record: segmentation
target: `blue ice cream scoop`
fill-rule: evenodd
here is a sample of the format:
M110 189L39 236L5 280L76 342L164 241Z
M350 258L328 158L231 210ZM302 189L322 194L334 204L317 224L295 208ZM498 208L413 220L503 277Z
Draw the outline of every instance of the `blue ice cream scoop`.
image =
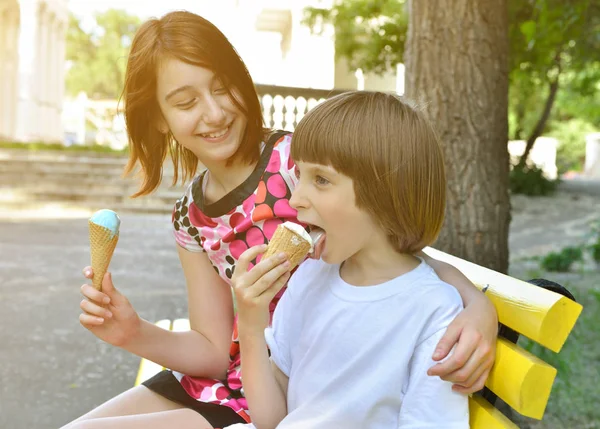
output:
M112 232L113 236L119 234L120 220L119 216L115 212L111 210L106 209L102 209L94 213L90 219L90 221L98 225L106 228Z

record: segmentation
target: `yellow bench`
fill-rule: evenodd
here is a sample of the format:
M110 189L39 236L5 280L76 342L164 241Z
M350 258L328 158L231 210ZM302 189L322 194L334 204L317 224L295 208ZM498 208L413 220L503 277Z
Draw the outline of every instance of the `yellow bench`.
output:
M582 306L565 296L488 269L428 247L425 252L437 259L450 263L462 271L479 289L484 290L496 307L500 323L511 330L530 339L555 352L559 352L574 326L582 310ZM496 360L486 384L486 388L520 414L539 420L543 417L557 370L550 365L515 344L506 338L500 337L497 343ZM505 416L489 401L480 395L470 395L470 428L475 429L519 429L516 425ZM142 358L136 382L137 385L161 370L160 366ZM166 319L156 323L165 329L179 331L189 329L189 322L185 319L179 319L172 322Z

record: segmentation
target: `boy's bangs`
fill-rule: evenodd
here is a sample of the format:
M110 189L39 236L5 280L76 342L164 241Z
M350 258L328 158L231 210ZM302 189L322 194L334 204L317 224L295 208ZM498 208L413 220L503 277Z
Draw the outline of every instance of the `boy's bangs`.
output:
M318 105L305 115L294 131L292 138L291 156L294 161L307 162L329 166L346 175L351 168L352 160L357 158L354 152L356 148L351 143L356 141L357 136L352 137L353 132L360 131L354 127L356 121L351 120L349 112L341 106L329 106L329 108L322 108Z

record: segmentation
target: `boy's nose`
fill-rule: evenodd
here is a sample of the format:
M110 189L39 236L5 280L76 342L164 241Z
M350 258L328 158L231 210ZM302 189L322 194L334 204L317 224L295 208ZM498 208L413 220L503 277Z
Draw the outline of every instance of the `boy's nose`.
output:
M290 198L289 203L291 207L297 210L301 208L306 208L306 200L303 196L302 193L301 185L299 182L293 191Z

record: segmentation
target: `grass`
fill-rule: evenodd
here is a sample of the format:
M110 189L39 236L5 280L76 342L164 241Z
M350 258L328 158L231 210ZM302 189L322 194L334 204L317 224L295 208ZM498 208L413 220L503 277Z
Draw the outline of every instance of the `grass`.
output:
M565 428L600 429L600 347L600 271L589 271L578 273L564 274L558 277L556 273L543 272L536 272L537 276L556 281L562 284L572 292L577 300L584 308L572 332L560 353L554 353L525 338L519 340L519 344L557 369L558 372L543 421L538 421L519 417L518 427L533 429L561 429ZM511 274L519 278L532 278L528 275L521 275L511 270Z
M110 155L128 155L128 148L121 150L115 150L109 147L95 144L91 145L76 145L66 146L60 143L32 142L28 143L5 141L0 140L0 149L15 149L31 151L33 152L38 151L60 151L70 153L80 153L87 152L100 153Z

